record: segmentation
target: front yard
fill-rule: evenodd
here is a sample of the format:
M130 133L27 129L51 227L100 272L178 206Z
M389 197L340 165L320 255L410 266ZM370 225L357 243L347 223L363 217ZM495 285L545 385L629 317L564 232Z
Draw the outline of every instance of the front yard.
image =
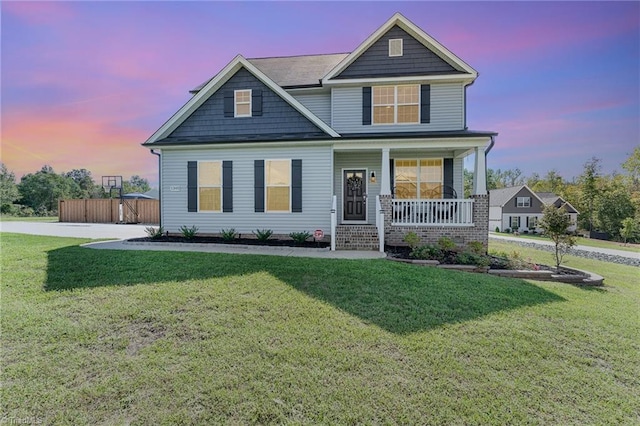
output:
M532 282L420 267L382 260L354 261L194 253L91 250L78 247L83 240L10 234L2 234L2 378L1 411L5 419L30 419L47 424L145 424L302 423L503 424L507 423L606 424L638 422L640 402L640 341L638 268L569 257L569 266L591 270L606 277L604 288L587 290L565 284ZM548 253L523 249L534 261L547 262ZM516 246L501 245L495 249L509 252Z

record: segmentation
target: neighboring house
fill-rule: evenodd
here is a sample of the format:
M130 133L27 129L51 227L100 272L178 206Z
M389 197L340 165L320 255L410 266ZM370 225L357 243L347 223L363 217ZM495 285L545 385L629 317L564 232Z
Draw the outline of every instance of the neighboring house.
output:
M497 228L500 232L508 229L514 232L540 232L539 222L542 217L545 205L552 204L558 208L562 207L569 213L571 220L571 225L567 230L576 231L578 212L572 205L553 193L545 192L535 193L526 185L497 189L489 191L489 228L493 231Z
M282 236L293 232L321 230L336 249L382 249L383 244L403 244L402 238L412 230L426 242L434 242L444 235L461 244L488 240L488 204L485 156L494 143L495 132L468 130L466 120L466 87L474 82L479 73L399 13L394 15L351 53L248 59L238 55L210 80L192 90L193 97L143 144L160 156L161 224L169 233L178 233L181 226L197 226L201 233L215 233L231 228L244 235L265 227ZM474 154L475 172L473 196L463 199L463 159Z

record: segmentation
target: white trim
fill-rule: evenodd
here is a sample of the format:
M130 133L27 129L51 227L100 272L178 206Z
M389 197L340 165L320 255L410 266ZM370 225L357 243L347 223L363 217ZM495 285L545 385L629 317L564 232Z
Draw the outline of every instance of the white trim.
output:
M282 158L276 159L272 158L270 159L264 159L264 203L264 213L274 214L285 213L292 213L292 175L292 165L291 163L292 159ZM289 165L289 209L287 210L278 210L268 211L268 192L267 190L269 186L274 187L286 187L282 185L267 185L267 162L271 161L288 161Z
M429 75L397 77L364 78L344 79L323 81L323 86L329 87L338 85L343 86L356 86L380 84L403 83L412 83L417 84L433 82L463 82L469 85L475 78L470 74L450 74L446 75Z
M391 57L402 57L403 55L403 39L401 38L396 38L394 39L389 39L388 42L388 56ZM394 54L392 53L393 49L392 47L398 47L392 45L397 44L398 41L399 43L399 52ZM395 42L397 43L392 43Z
M251 117L252 115L252 89L237 89L239 90L234 90L234 117L236 118L247 117ZM249 110L248 114L241 114L243 115L238 114L237 107L238 107L238 103L237 94L240 92L249 92L249 100L248 104L249 106ZM245 103L243 102L243 104L247 104Z
M334 67L322 80L323 85L329 80L338 75L350 65L363 53L389 30L396 25L403 29L426 47L433 51L437 55L451 65L463 70L474 79L479 75L476 70L450 51L436 40L410 21L400 13L396 13L384 24L373 33L350 54Z
M368 209L367 202L369 197L368 192L365 191L364 194L365 195L364 202L365 219L363 221L353 220L344 220L345 211L345 207L344 203L345 199L344 184L344 177L345 171L359 171L363 170L365 171L363 179L364 184L366 185L365 188L368 191L368 168L356 167L347 167L345 168L341 168L341 190L342 200L341 202L342 206L341 210L342 214L340 220L340 224L354 224L352 225L361 224L368 224Z
M238 55L229 63L196 94L188 101L166 122L150 137L143 143L150 144L168 136L211 96L219 89L239 70L243 67L261 81L284 100L318 127L331 136L336 138L341 136L340 135L287 92L274 82L262 72L248 61L242 55Z

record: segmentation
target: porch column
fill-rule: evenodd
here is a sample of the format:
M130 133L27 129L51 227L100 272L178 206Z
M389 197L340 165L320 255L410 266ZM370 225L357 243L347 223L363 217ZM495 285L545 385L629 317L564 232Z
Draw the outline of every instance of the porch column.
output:
M486 182L486 165L485 152L483 147L477 147L475 150L475 169L473 185L473 195L487 195Z
M382 160L380 178L380 182L381 186L380 191L380 195L391 195L390 178L390 165L389 148L382 148Z

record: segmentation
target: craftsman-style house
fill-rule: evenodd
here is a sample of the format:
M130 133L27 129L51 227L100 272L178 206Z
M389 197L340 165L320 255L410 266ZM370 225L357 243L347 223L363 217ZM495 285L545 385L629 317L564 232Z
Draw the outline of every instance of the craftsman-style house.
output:
M488 200L485 175L485 155L493 147L495 132L468 130L466 119L466 88L476 80L478 72L399 13L393 16L350 53L247 59L239 55L205 83L193 89L191 99L143 144L160 156L162 226L170 233L178 233L181 226L197 226L201 233L216 233L233 227L238 233L249 234L257 229L270 229L276 234L321 230L334 249L383 249L384 244L398 245L409 231L416 232L424 242L434 242L445 235L462 244L478 240L486 245L488 237ZM474 154L475 168L473 192L469 199L463 196L463 159Z

